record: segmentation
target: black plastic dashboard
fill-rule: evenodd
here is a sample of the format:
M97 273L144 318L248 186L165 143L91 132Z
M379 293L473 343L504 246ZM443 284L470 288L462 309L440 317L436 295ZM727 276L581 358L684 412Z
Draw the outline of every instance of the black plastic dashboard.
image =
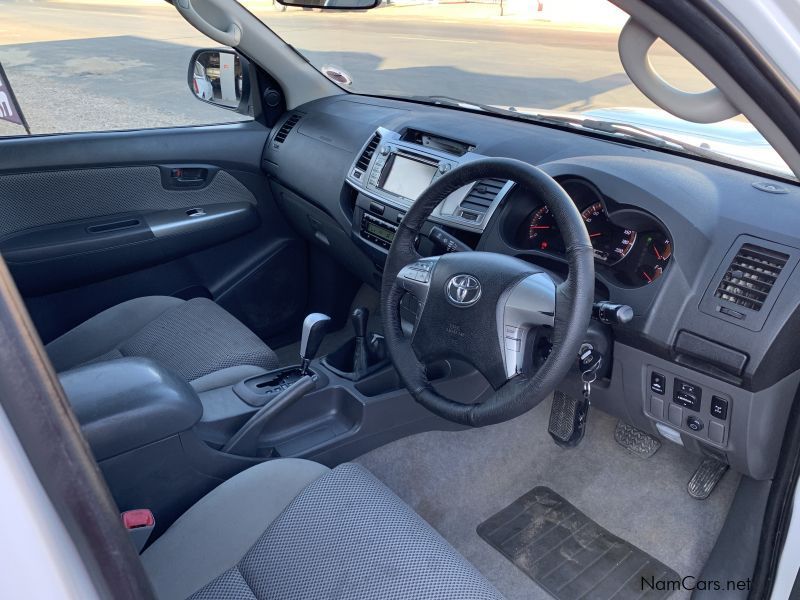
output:
M614 367L609 378L604 408L645 429L661 425L678 430L685 446L725 453L732 465L755 476L766 476L774 462L770 446L752 447L752 436L782 433L782 417L800 377L800 353L795 351L800 328L800 274L794 269L800 257L799 220L800 186L657 150L498 117L401 101L351 96L325 99L295 109L277 125L264 152L263 167L271 177L274 194L294 225L309 239L324 246L365 281L377 286L392 228L403 216L402 186L400 196L384 193L381 171L393 153L431 164L428 173L480 156L507 156L532 163L560 181L580 209L596 247L597 298L632 306L635 316L629 324L614 328ZM479 182L445 207L430 225L472 248L523 257L557 274L567 272L563 246L538 198L510 182ZM686 410L672 411L672 381L689 381L707 390L697 406L706 428L700 433L685 428ZM724 420L710 412L711 393L732 405ZM649 384L653 372L666 377L670 385L658 395ZM375 165L382 160L373 180L368 181Z

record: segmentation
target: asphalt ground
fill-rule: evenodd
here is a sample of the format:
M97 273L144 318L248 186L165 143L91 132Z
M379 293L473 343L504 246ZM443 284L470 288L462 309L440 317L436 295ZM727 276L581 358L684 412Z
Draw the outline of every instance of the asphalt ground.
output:
M333 65L346 71L353 79L352 91L405 96L444 95L486 104L556 110L582 110L607 107L653 107L625 76L616 51L616 31L533 23L519 19L477 18L466 9L451 6L447 14L385 9L359 13L290 10L282 13L263 2L252 9L269 26L318 66ZM197 47L219 46L192 28L168 4L80 4L60 2L20 2L0 0L0 58L34 134L193 125L232 121L243 117L196 101L188 90L186 75L190 56ZM653 62L661 74L675 84L693 91L707 87L704 78L666 46L654 47ZM0 122L0 135L24 134L19 126Z

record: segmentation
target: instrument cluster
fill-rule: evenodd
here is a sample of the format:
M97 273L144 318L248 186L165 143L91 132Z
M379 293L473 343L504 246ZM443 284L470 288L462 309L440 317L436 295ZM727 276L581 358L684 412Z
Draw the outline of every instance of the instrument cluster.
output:
M659 222L647 212L636 209L622 207L612 200L604 197L596 187L582 179L567 179L559 182L575 203L581 214L593 246L596 266L624 285L638 287L651 284L663 275L669 265L673 252L672 241ZM513 247L554 255L565 255L564 242L549 208L542 204L529 211L515 229Z

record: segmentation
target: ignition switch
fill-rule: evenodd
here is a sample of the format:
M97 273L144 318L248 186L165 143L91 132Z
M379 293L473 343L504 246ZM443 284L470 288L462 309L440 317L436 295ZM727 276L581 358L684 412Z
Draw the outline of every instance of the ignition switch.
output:
M581 373L594 370L599 368L599 364L602 360L602 354L596 350L591 343L585 342L581 347L579 351L579 364L578 366Z

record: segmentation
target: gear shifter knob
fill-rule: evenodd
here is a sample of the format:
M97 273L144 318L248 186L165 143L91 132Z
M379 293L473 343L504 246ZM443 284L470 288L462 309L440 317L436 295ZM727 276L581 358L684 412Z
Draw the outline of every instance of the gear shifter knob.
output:
M321 313L311 313L305 319L303 323L300 351L301 363L301 370L304 376L307 372L310 361L315 357L325 335L330 321L330 317Z
M355 338L355 343L353 361L353 370L354 381L359 379L366 373L368 366L368 350L366 336L369 314L368 308L363 307L357 307L351 315L351 322L354 330Z
M358 338L362 338L366 336L369 316L369 310L364 307L357 307L351 315L351 321L354 331L355 336Z

